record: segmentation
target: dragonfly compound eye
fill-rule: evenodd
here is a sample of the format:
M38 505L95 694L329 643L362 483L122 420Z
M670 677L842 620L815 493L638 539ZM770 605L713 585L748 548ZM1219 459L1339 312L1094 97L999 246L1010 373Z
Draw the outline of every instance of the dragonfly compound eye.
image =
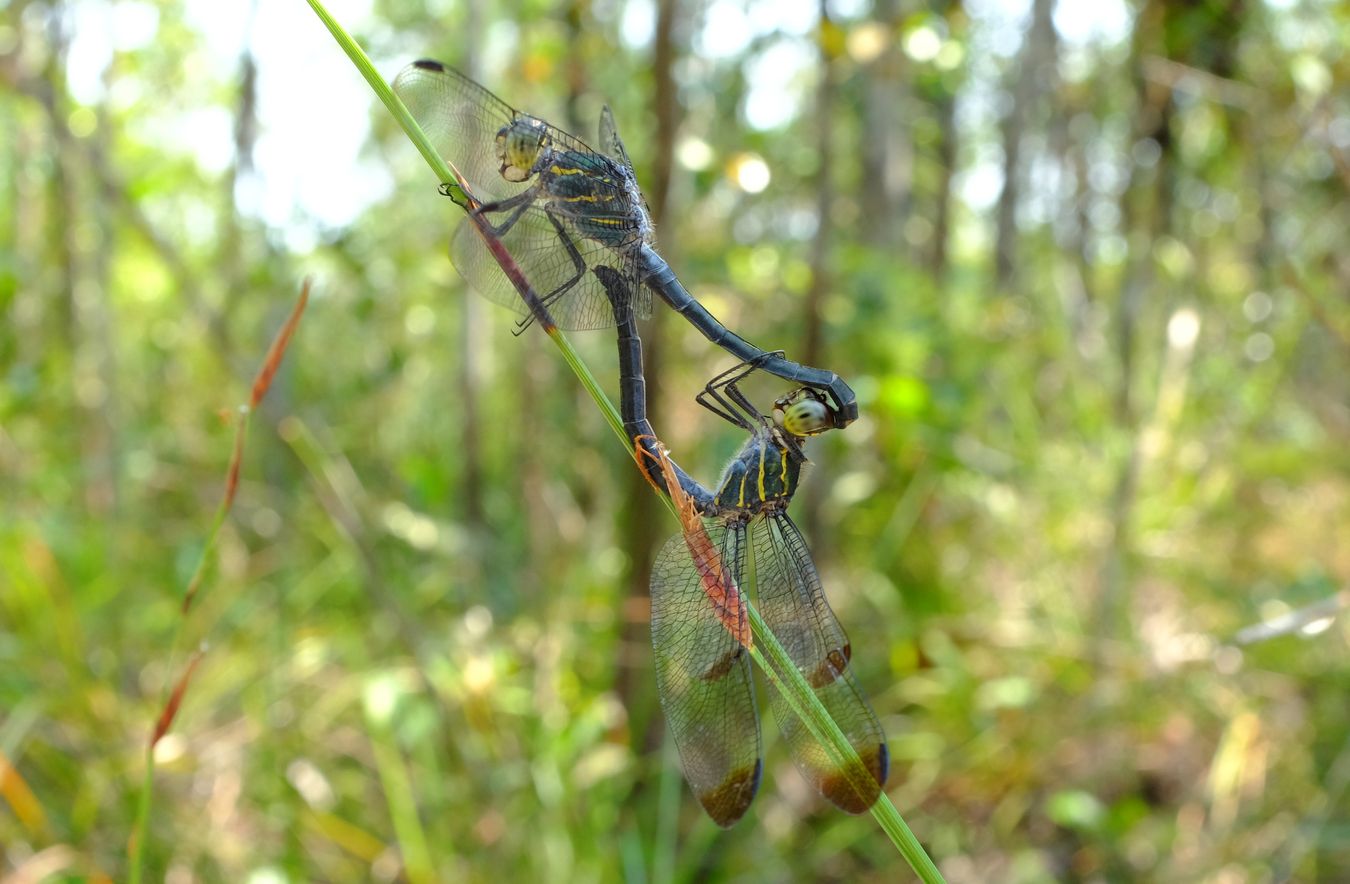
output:
M808 436L823 432L836 426L832 414L826 404L816 399L806 398L787 404L780 412L780 425L789 433L795 436Z
M500 174L507 180L513 182L524 182L532 172L541 152L547 145L547 134L541 121L521 117L500 129L496 138L497 155L501 162Z

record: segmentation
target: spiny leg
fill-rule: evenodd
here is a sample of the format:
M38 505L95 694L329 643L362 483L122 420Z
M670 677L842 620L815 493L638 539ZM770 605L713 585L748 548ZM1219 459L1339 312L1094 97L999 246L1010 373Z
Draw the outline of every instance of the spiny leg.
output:
M552 209L545 208L544 212L554 227L559 241L572 262L574 271L573 275L544 295L540 299L545 308L551 310L554 304L571 290L583 277L587 269L585 262L571 237L567 232L557 215ZM527 316L516 322L516 328L513 334L519 335L533 322L533 316Z
M535 201L537 187L533 187L504 200L479 205L473 212L486 220L489 213L496 215L506 212L511 212L504 221L497 225L488 222L489 229L499 238L504 237L524 215Z
M696 397L698 403L723 419L748 430L754 430L756 422L762 422L764 418L740 391L736 384L757 370L766 362L783 357L783 351L773 351L745 361L714 377Z
M557 215L551 208L546 208L545 213L557 232L559 241L563 246L572 262L574 269L574 275L542 297L545 305L550 305L573 287L582 277L586 270L586 264L572 238L567 232Z

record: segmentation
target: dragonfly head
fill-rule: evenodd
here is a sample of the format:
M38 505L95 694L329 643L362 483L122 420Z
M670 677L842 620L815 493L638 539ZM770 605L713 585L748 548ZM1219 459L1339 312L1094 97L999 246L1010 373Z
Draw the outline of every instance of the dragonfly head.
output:
M800 388L774 402L773 418L776 425L794 437L803 437L816 435L841 426L840 416L829 404L821 392L811 388Z
M501 162L500 173L508 182L523 182L530 176L540 154L549 144L549 137L545 122L531 117L521 116L499 130L496 139L496 153Z

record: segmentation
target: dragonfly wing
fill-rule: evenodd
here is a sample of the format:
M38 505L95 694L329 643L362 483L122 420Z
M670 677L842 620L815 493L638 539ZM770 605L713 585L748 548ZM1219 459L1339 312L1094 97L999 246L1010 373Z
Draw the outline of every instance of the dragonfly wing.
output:
M618 133L612 112L609 106L605 105L602 109L599 124L599 148L613 158L618 160L630 169L633 167L621 138Z
M502 177L496 147L496 135L505 126L522 115L482 86L452 68L435 61L421 60L401 70L392 87L444 159L458 169L472 188L476 197L483 202L501 201L519 193L528 187L528 183L512 183Z
M624 262L624 268L630 294L629 307L635 316L640 319L649 319L652 315L652 294L650 290L643 282L635 254L630 254Z
M513 121L526 118L545 130L553 148L588 153L594 153L581 139L542 120L517 110L465 75L437 61L424 59L414 62L399 73L393 84L394 91L407 107L443 158L458 168L482 202L499 201L520 192L525 184L513 184L502 177L496 142L499 131Z
M606 104L602 109L599 125L599 148L614 159L618 160L627 171L636 199L640 200L642 211L648 219L651 213L645 197L637 187L635 169L622 140L618 133L611 109ZM655 235L649 223L643 235L644 241L649 245L655 245Z
M813 736L780 693L773 691L770 704L799 769L826 798L845 811L859 814L872 806L887 778L889 759L884 733L849 665L851 651L848 639L826 600L805 540L786 513L775 513L752 523L754 564L760 612L767 627L773 633L857 753L867 771L852 774Z
M676 535L663 547L653 566L651 589L653 642L659 696L672 735L681 756L685 776L705 811L721 827L731 826L744 814L759 787L762 771L759 721L755 702L749 655L723 624L703 590L703 578L695 566L684 536ZM709 537L728 563L743 557L744 531L709 527Z
M650 314L650 294L638 281L636 263L600 242L584 235L572 217L531 205L512 222L513 210L485 213L482 217L500 231L499 240L547 308L558 326L569 331L613 327L617 321L604 289L589 268L600 265L620 267L631 292L631 306L640 318ZM467 218L457 229L451 244L451 261L470 286L490 300L527 315L530 311L486 244L473 221Z

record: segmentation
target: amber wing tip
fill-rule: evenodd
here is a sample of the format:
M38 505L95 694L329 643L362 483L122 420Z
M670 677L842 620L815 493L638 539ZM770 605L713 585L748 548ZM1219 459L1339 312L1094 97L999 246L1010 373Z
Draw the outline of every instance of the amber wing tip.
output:
M752 767L743 767L731 772L721 784L713 789L698 795L699 801L711 819L721 828L729 828L741 819L756 795L762 778L763 766L761 759L757 759Z
M889 752L886 743L881 743L871 750L861 754L861 761L873 779L862 792L842 771L821 779L819 790L831 803L848 813L861 814L870 809L880 795L889 773Z

